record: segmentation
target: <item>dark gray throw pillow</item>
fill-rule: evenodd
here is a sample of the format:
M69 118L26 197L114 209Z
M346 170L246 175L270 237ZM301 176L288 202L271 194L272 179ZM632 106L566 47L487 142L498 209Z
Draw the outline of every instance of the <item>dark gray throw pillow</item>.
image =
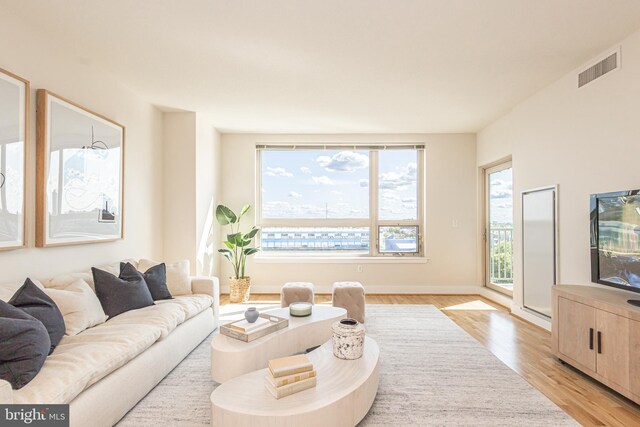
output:
M106 315L111 318L128 311L154 305L151 294L143 276L131 264L127 264L122 269L119 277L105 271L96 268L92 268L92 272L94 280L96 293Z
M51 347L49 334L42 322L23 311L3 301L0 301L0 379L7 381L11 384L13 389L20 389L35 377L43 365Z
M45 327L48 332L50 339L50 350L48 354L52 353L65 334L65 325L63 316L56 304L44 291L38 288L28 277L23 285L17 290L8 303L20 309L40 321Z
M154 301L158 300L173 299L168 289L166 281L166 265L162 263L148 269L146 272L142 273L149 290ZM121 262L120 265L120 269L121 275L125 266L128 265L135 269L132 264Z

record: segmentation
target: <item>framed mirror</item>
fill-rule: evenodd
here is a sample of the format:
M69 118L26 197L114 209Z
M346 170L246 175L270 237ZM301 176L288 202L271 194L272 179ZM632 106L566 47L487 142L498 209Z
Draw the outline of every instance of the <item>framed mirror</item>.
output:
M37 94L37 143L36 246L40 247L114 241L123 238L123 196L125 128L114 121L43 89L38 89Z
M28 126L30 86L28 81L0 68L0 250L16 249L25 247L26 237L25 198L26 180L26 142L28 138Z

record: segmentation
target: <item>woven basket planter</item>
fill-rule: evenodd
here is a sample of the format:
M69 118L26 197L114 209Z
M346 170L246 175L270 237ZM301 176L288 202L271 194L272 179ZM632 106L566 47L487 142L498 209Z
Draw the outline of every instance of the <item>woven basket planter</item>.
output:
M230 303L241 303L248 302L250 294L250 277L245 277L239 279L231 278L229 283Z

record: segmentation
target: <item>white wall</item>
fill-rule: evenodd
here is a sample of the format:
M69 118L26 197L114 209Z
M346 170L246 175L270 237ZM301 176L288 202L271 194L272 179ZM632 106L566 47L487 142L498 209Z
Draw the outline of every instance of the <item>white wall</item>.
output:
M357 273L357 263L316 263L302 262L278 263L262 263L253 258L248 262L248 271L252 278L253 288L256 292L277 292L285 281L312 281L316 286L316 291L327 292L334 281L357 280L365 284L369 292L391 293L396 292L477 292L476 264L477 260L476 245L477 228L476 219L476 167L475 136L467 134L433 135L278 135L252 134L222 134L222 149L223 203L237 211L243 204L250 203L255 207L256 157L255 144L279 142L290 143L385 143L402 142L426 143L426 251L429 263L360 263L365 271ZM224 289L231 270L226 260L222 260L222 281ZM245 227L253 226L253 216L250 215ZM458 228L452 228L453 219L458 221Z
M613 72L582 88L577 88L577 69L563 77L516 107L510 112L478 133L477 164L482 166L509 155L513 157L515 236L515 272L514 307L520 306L522 294L521 242L517 236L521 235L521 210L520 193L527 189L559 183L559 262L560 284L590 284L589 225L589 195L595 193L640 188L640 123L638 119L640 102L640 31L621 42L622 66L620 70Z
M217 253L220 231L215 220L215 209L221 197L221 147L220 134L213 126L209 118L198 113L196 121L196 157L195 161L196 179L196 242L197 246L196 263L196 275L214 275L218 273L220 259Z
M42 33L3 12L0 16L0 26L4 36L0 38L0 67L31 81L31 123L28 144L28 184L27 203L29 248L0 253L1 281L23 280L28 276L36 278L45 278L58 273L69 272L129 257L160 257L162 253L162 192L157 190L162 184L162 170L156 166L162 163L162 144L161 113L101 70L81 62L77 58L69 56L57 45L45 37L36 35ZM35 209L35 93L36 88L45 88L115 120L126 127L125 170L125 212L124 225L125 239L117 242L41 249L34 249Z
M164 182L163 187L156 190L164 193L164 200L163 207L164 217L163 238L164 244L163 259L168 262L172 262L184 259L189 259L193 273L195 272L196 260L196 228L195 224L196 188L195 182L196 172L195 162L196 156L196 114L192 112L164 112L163 117L163 132L164 156L162 167Z
M190 261L192 274L203 275L217 274L219 262L216 246L219 231L214 225L215 207L220 197L220 136L211 123L211 118L202 114L190 112L164 112L163 118L164 161L163 168L165 180L164 191L164 211L165 215L163 260L170 262L186 259Z

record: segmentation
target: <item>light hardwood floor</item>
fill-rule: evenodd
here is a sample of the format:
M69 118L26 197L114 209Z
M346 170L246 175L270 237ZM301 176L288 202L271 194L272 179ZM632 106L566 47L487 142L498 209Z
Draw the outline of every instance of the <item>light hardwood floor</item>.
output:
M551 336L549 332L511 315L506 308L476 295L367 295L367 304L432 304L441 310L461 327L480 342L501 360L583 425L588 426L640 426L640 407L570 367L562 364L551 354ZM252 301L279 301L279 295L265 294L251 295ZM329 303L331 299L330 295L316 294L316 303ZM228 304L228 295L221 295L221 304Z

